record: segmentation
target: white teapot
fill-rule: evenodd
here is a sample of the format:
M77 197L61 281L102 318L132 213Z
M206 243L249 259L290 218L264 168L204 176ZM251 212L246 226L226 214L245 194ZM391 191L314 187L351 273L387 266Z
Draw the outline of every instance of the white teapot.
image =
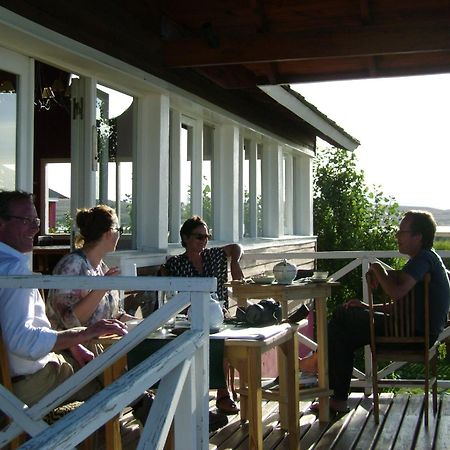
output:
M277 264L273 268L273 273L278 284L291 284L296 276L297 272L297 267L293 264L289 263L285 258L283 261Z

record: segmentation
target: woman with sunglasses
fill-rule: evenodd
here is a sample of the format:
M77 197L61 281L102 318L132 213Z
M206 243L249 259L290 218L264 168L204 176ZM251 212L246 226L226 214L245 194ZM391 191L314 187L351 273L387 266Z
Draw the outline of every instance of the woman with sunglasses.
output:
M117 243L121 234L121 229L118 225L118 219L114 209L104 205L99 205L89 209L78 210L76 217L76 222L79 232L76 244L77 249L64 257L56 264L53 275L78 276L115 276L120 273L120 269L116 267L108 268L103 259L107 253L115 251ZM54 329L65 329L80 326L87 326L101 319L109 319L114 318L123 321L129 320L134 317L129 315L121 308L118 290L77 290L50 290L46 304L47 314Z
M163 268L163 274L170 276L195 277L217 277L217 296L219 301L223 302L224 307L228 308L228 289L224 286L228 278L228 259L230 259L230 267L232 279L239 280L244 277L239 262L242 255L242 247L238 244L231 244L220 247L207 248L207 243L211 236L206 223L200 216L194 216L184 222L180 230L181 243L185 250L183 254L169 258ZM239 411L227 388L217 389L216 407L222 414L237 414Z

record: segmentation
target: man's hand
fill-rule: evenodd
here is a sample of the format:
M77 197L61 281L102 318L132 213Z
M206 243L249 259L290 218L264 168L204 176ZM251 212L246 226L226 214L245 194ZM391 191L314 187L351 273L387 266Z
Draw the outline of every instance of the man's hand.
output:
M94 359L95 355L85 347L83 345L79 344L75 346L74 346L69 349L73 357L79 365L81 367L82 367L90 361Z
M102 336L109 335L117 335L122 336L128 333L126 324L116 319L103 319L87 327L83 332L86 337L86 340L88 340Z
M368 305L358 299L351 299L342 305L345 309L357 307L360 308L366 308Z

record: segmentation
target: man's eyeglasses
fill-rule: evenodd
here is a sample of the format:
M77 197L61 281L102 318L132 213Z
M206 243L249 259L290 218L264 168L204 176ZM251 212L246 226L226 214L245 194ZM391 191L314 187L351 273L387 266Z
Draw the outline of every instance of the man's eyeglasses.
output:
M396 232L396 234L409 233L414 233L413 230L404 230L398 229Z
M41 222L42 221L38 218L32 218L20 216L10 215L6 215L5 217L7 218L21 220L24 225L29 225L27 226L33 225L39 227Z
M207 240L211 239L212 235L210 234L192 233L191 236L198 240Z
M116 231L120 234L118 235L121 236L124 232L124 231L123 227L112 227L111 230Z

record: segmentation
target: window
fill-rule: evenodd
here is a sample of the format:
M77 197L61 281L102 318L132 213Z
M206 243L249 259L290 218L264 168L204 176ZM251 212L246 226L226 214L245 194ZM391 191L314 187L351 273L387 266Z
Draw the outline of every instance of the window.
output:
M16 90L17 82L17 78L14 74L0 70L0 188L6 190L14 190L16 186L15 184L16 174L16 144L17 122L17 94Z
M98 164L98 169L96 173L96 204L108 204L116 210L120 224L123 228L125 236L133 234L133 216L132 212L133 198L132 190L133 168L133 110L132 106L134 99L130 96L107 87L97 84L97 91L96 118L97 124L97 151L96 160ZM124 236L119 242L121 248L131 247L131 240Z

